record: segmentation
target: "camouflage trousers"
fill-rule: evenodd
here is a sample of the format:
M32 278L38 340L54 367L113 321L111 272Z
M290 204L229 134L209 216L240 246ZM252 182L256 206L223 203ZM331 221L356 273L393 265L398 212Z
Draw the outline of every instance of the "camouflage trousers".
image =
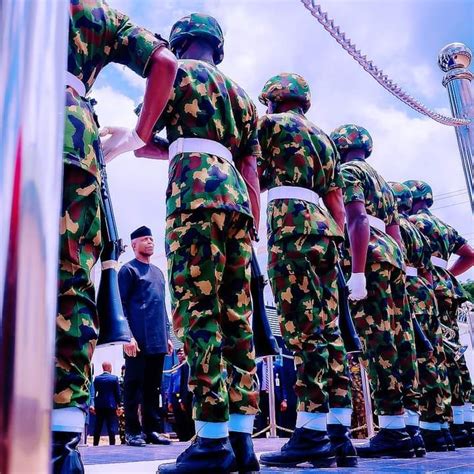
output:
M395 415L402 414L405 408L418 412L420 394L418 388L418 372L411 315L405 288L405 277L401 270L387 263L369 263L365 273L366 275L368 295L366 299L352 303L351 308L356 328L362 342L364 350L362 360L367 368L374 402L375 413L379 415Z
M295 392L297 396L297 410L308 412L328 412L329 408L351 408L350 379L345 350L338 325L337 250L333 239L315 235L304 235L297 237L287 237L275 240L269 239L269 252L268 273L276 303L282 335L289 350L293 351L297 373Z
M87 410L89 396L90 374L90 366L97 339L98 323L93 282L91 280L91 270L100 255L102 247L101 232L101 198L98 183L94 176L75 166L65 165L64 170L63 195L60 225L60 253L58 303L58 311L56 321L56 346L54 408L77 407Z
M183 342L190 370L189 385L193 393L193 419L202 421L219 422L228 420L229 413L244 414L256 414L258 410L258 393L254 344L251 325L250 268L251 244L249 233L251 223L249 217L241 213L204 209L173 215L167 218L166 241L173 324L176 335Z
M418 364L420 384L421 397L420 402L421 421L428 422L442 422L447 421L451 408L451 392L449 384L445 352L443 347L441 330L438 311L434 292L420 277L412 276L407 276L407 283L406 287L412 313L417 319L424 333L431 343L434 350L431 356L425 354L418 357Z

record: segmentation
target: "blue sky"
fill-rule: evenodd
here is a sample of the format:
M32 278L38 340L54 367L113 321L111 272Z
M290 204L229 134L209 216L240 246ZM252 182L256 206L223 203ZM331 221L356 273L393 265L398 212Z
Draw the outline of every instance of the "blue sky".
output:
M129 14L133 21L167 37L174 21L195 10L212 14L220 21L225 33L225 58L220 68L244 87L256 102L262 85L271 75L283 71L299 72L309 81L314 103L307 116L327 132L344 123L354 122L365 126L374 138L374 151L370 161L388 180L422 179L429 182L440 199L432 208L474 243L474 228L463 176L454 130L415 113L383 89L355 63L316 21L298 0L273 1L265 0L216 1L166 0L109 0L109 4ZM415 97L437 111L450 115L447 92L441 83L443 74L437 64L438 51L447 43L461 41L473 47L473 33L474 1L387 1L332 1L322 2L323 7L365 54ZM131 155L119 157L108 168L120 233L127 240L131 230L143 224L150 225L154 230L158 245L156 261L164 270L163 242L164 230L164 204L167 170L167 164L137 159ZM99 101L98 110L101 124L134 126L136 119L131 110L143 93L144 81L122 66L111 65L100 75L93 92ZM264 258L265 242L263 238L258 251ZM260 235L265 236L265 224L262 218ZM129 251L122 259L127 260L132 256ZM260 113L264 112L263 107L257 103Z

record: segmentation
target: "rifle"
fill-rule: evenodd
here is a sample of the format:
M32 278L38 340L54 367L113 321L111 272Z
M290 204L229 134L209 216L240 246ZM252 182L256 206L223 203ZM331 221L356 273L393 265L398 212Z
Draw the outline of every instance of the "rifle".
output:
M414 333L416 353L418 358L425 356L428 353L433 353L434 349L431 343L424 333L418 321L414 315L412 315L412 320Z
M106 165L101 145L99 145L98 160L101 182L101 193L105 225L102 226L102 233L104 240L104 246L101 255L101 278L97 298L97 308L100 326L97 345L109 345L129 343L131 339L129 327L123 311L118 282L118 259L125 250L122 239L119 238L109 190L106 169ZM93 107L97 103L95 99L90 99L95 121L99 129L98 119Z

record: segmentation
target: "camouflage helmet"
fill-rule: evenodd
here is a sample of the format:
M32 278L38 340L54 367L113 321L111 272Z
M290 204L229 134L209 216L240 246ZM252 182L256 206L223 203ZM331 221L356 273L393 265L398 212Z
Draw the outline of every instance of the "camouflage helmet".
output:
M420 180L406 180L403 184L407 186L410 190L412 194L413 198L413 202L426 201L428 207L431 207L433 203L433 192L431 186L425 182Z
M339 152L344 152L355 149L363 149L365 153L366 158L370 156L373 146L372 138L368 131L363 127L353 124L346 124L337 128L331 133L330 137L334 142Z
M303 107L303 112L307 112L311 104L311 96L309 86L305 79L300 75L293 73L281 73L269 79L265 84L259 97L261 103L268 106L269 103L273 103L282 102L288 100L296 100L301 102Z
M179 49L184 41L193 38L202 38L211 43L214 48L214 61L216 65L222 62L224 55L223 47L224 43L224 38L222 30L216 19L209 15L198 13L193 13L178 20L172 27L169 40L171 51L179 57Z
M396 182L389 182L393 193L396 199L397 205L399 211L404 211L408 212L411 210L413 202L413 197L411 192L409 188L404 184Z

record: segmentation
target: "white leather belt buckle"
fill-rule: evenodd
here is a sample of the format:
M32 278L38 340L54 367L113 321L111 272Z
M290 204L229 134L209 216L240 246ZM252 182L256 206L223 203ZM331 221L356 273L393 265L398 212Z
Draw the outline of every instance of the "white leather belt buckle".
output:
M85 97L86 93L86 89L85 86L81 80L71 73L67 71L66 72L66 86L69 86L73 88L80 96Z
M409 266L406 266L406 275L409 276L418 276L418 272L417 268Z
M436 256L431 256L431 261L433 265L444 269L447 269L448 263L448 261Z
M169 160L172 160L176 155L184 153L204 153L218 156L233 164L233 160L231 152L222 144L212 140L199 138L189 138L181 137L173 141L169 146Z
M278 186L273 188L269 189L268 194L268 202L277 199L297 199L306 201L313 204L318 205L320 197L317 193L309 189L297 186Z
M386 227L384 221L374 216L368 215L367 216L369 221L369 225L374 228L376 228L381 231L384 232L386 232Z

